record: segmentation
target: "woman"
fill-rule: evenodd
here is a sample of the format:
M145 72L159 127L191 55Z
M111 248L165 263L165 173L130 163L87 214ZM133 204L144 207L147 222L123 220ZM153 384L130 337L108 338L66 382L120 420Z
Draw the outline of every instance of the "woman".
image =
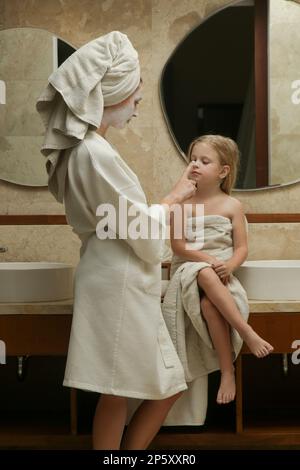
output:
M80 260L76 272L74 286L74 310L64 385L101 393L93 423L93 449L119 449L126 421L128 397L144 400L131 419L122 444L123 449L145 449L158 431L172 405L187 387L183 369L169 335L161 313L160 296L161 261L164 245L163 236L170 206L183 201L195 193L195 182L188 178L192 163L172 191L156 207L148 207L145 196L137 177L104 137L109 126L123 128L132 117L137 115L137 106L142 97L138 55L125 34L115 31L86 44L69 57L49 78L49 84L37 102L37 109L44 121L46 128L45 140L41 152L47 157L48 187L57 200L64 203L67 220L81 240ZM138 209L143 220L153 226L158 237L123 236L125 218L129 229ZM98 219L111 207L115 212L115 218ZM124 203L128 210L125 217Z

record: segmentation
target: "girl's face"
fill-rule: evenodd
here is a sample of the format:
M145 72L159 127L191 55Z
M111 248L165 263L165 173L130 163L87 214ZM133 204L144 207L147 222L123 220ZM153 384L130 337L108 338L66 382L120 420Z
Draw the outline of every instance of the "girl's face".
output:
M133 117L137 117L138 115L137 107L142 98L141 84L136 91L124 101L116 105L110 106L106 108L106 114L109 121L109 125L116 128L121 129L125 127Z
M191 178L204 184L209 183L220 184L222 178L228 174L228 170L230 169L229 165L220 165L219 158L217 152L208 144L203 142L199 142L194 145L191 156L191 161L195 161L198 167L194 171L189 174Z

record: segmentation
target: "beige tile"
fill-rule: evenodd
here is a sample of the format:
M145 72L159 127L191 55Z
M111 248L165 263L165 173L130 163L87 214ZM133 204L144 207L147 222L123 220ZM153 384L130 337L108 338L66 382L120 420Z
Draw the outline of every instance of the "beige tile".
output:
M230 4L235 3L237 3L231 0L206 0L205 3L206 7L205 8L205 16L207 16L213 14L219 10L229 5Z
M1 77L5 80L14 80L23 78L23 68L24 64L22 51L23 51L22 43L23 37L22 30L14 29L7 29L0 32L0 51L1 49L0 63ZM13 52L18 51L15 53Z
M58 203L49 191L47 187L43 188L38 188L22 186L0 180L0 214L63 214L65 213L63 205Z
M270 46L269 50L270 62L270 76L273 78L280 77L289 81L295 80L299 78L300 55L299 56L300 33L299 25L300 19L300 7L296 6L299 10L298 23L287 23L283 22L272 25L270 33Z
M292 96L295 90L291 86L294 79L287 70L286 76L278 78L270 79L270 119L273 120L273 117L278 120L276 127L276 131L272 137L276 139L276 134L300 134L300 104L294 104L292 100Z
M57 226L53 225L43 226L35 225L33 226L27 225L25 226L0 226L0 245L8 248L7 252L1 254L1 261L40 261L63 262L76 266L79 260L80 240L72 231L70 226Z
M9 136L5 137L0 137L0 178L3 180L18 184L34 186L43 186L47 185L47 175L45 167L45 160L43 156L40 152L43 140L43 137L29 136Z
M275 24L279 24L283 22L288 23L295 23L299 24L300 8L300 1L294 0L277 0L269 2L270 13L269 11L270 19L270 23L271 25Z
M39 29L29 28L24 31L23 50L23 59L24 63L23 67L24 79L29 80L47 80L49 76L54 70L54 52L53 50L54 46L53 39L54 35L46 31Z
M151 201L153 197L153 161L154 157L153 152L153 132L152 127L144 127L136 128L134 124L130 124L126 129L120 131L112 128L108 132L107 136L111 142L118 150L121 156L135 173L138 177L146 195L147 200Z
M46 85L46 81L42 80L10 80L6 82L6 105L0 107L0 112L3 117L3 126L0 130L0 136L38 136L42 137L44 133L44 127L41 119L35 108L37 99Z
M6 24L11 24L36 26L55 33L61 38L66 40L77 47L88 41L112 30L119 30L128 34L137 45L138 48L146 37L145 32L151 25L151 0L107 0L103 1L93 0L42 0L7 0L6 17ZM132 29L132 35L129 34Z
M20 27L18 28L13 28L0 31L0 44L1 50L0 63L1 77L6 80L46 80L53 70L53 45L52 41L53 35L46 31L36 28Z
M179 154L170 136L166 132L162 132L164 128L154 127L154 139L153 143L154 165L154 174L153 178L156 190L154 194L154 198L153 202L159 202L173 187L182 174L186 166L183 159Z
M5 1L7 0L0 0L0 30L4 29L5 25Z
M300 135L296 133L292 134L282 134L276 135L272 140L272 153L271 182L272 184L279 183L283 184L297 180L300 181Z
M246 212L249 213L299 213L300 187L299 183L279 188L274 188L250 191L233 191L233 196L238 198L242 202Z
M5 27L26 26L36 26L47 29L50 31L56 29L59 23L59 19L63 16L64 7L65 3L69 3L69 8L71 7L70 2L61 2L58 0L42 0L44 1L36 0L5 0Z
M262 259L260 260L273 259L300 259L300 247L299 224L279 224L276 223L272 224L249 224L249 253L248 260L255 260Z

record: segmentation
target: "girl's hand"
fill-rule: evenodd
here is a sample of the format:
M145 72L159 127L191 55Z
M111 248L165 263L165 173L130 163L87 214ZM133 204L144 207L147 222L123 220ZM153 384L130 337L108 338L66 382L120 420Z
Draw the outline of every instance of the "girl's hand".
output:
M213 267L215 271L223 282L225 280L227 284L227 282L229 277L232 272L232 267L231 269L230 263L222 260L218 260L216 264L215 262Z
M223 277L221 280L224 285L227 285L230 279L230 276L226 276L228 277Z
M209 263L219 277L223 284L226 285L229 281L231 272L232 272L230 268L228 266L228 261L227 263L212 256L208 256L210 257L205 261ZM225 268L225 265L227 265L226 268L229 273L228 275L224 275L222 270L221 272L221 267Z
M211 256L210 255L207 261L208 263L212 264L212 268L214 268L217 264L218 266L218 264L220 260L218 258Z

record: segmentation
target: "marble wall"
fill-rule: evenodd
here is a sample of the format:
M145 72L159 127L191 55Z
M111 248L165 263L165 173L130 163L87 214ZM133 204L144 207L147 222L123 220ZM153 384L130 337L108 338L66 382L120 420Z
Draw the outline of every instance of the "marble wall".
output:
M300 40L300 6L294 2L283 0L270 1L269 24L269 68L270 72L269 85L270 117L270 144L272 157L271 162L271 184L286 183L299 178L300 172L300 127L299 123L300 109L300 78L299 74L300 60L299 50Z
M1 180L28 186L47 186L47 175L43 159L41 158L40 149L43 142L44 126L35 108L35 104L49 77L54 68L53 35L44 30L35 28L10 28L0 31L0 49L1 53L0 68L0 78L5 82L6 92L5 105L0 105L0 176Z
M179 41L206 16L221 7L232 2L226 0L33 0L0 0L0 29L27 26L46 29L77 47L96 37L113 30L120 30L127 34L139 52L144 86L144 98L140 106L139 115L124 131L109 130L108 137L119 150L122 156L138 175L150 202L156 203L165 195L182 173L185 166L170 137L161 110L158 91L160 74L165 63ZM9 245L9 251L0 257L19 260L32 259L58 260L76 263L78 259L78 241L69 229L52 226L18 227L0 227L0 245ZM277 258L300 258L299 224L249 224L250 259ZM46 188L27 188L0 181L0 214L64 214L63 206L56 202ZM300 183L282 188L250 192L246 191L237 191L232 194L242 201L246 212L299 212ZM52 236L55 243L48 243Z

